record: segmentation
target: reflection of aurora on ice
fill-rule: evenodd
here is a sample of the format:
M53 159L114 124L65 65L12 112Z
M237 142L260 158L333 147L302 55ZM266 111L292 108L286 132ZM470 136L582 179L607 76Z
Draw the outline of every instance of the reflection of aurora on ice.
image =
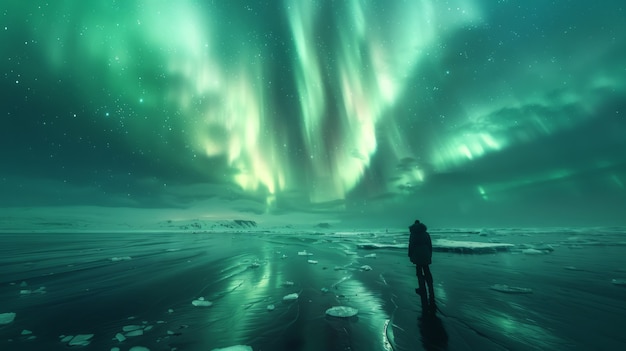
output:
M501 349L548 348L566 344L574 348L621 345L625 341L615 320L626 316L621 298L624 273L618 269L624 265L623 246L615 245L624 234L617 229L507 230L491 230L488 235L432 231L441 239L474 244L496 239L514 243L512 250L487 254L468 254L468 250L435 252L432 265L438 308L435 318L424 315L414 289L417 283L405 250L379 246L374 257L356 245L375 236L374 243L407 240L408 234L374 231L351 235L332 233L298 233L277 230L260 233L180 233L84 234L57 234L57 241L45 250L32 248L32 242L45 239L51 234L27 234L0 237L13 247L2 255L0 273L7 283L5 302L13 311L0 310L1 349L19 346L20 350L52 349L71 342L107 350L127 341L154 351L163 345L178 347L185 345L209 349L238 345L261 349L288 350L300 342L321 349L348 347L361 350L404 350L417 343L441 341L440 335L452 336L446 341L450 348ZM555 248L541 255L523 254L523 248L542 245ZM66 319L58 320L58 313L72 311ZM19 294L37 288L42 294ZM307 263L310 256L319 261L317 265ZM602 313L607 309L614 311L609 318ZM601 342L594 335L600 332L605 336ZM32 265L20 264L25 256ZM579 333L581 327L595 332ZM573 269L573 263L586 269ZM372 270L360 269L366 263ZM19 335L25 329L33 334ZM55 272L43 276L37 272ZM109 259L128 256L126 260Z

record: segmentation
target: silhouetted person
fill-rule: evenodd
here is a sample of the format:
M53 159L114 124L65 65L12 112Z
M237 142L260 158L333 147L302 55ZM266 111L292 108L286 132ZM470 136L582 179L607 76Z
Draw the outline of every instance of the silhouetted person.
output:
M408 250L408 255L412 263L416 265L416 273L418 280L419 287L414 291L422 297L422 301L426 300L427 296L432 306L434 306L435 300L432 274L431 273L429 266L432 262L432 242L426 226L417 219L409 228L410 232L410 236ZM427 294L425 285L428 285L428 296Z

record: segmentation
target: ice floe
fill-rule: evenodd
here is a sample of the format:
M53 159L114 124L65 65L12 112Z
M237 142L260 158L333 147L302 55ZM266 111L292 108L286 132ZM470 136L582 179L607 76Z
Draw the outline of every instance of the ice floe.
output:
M205 300L204 297L201 297L196 300L194 300L192 301L192 305L198 307L208 307L212 306L212 302Z
M297 293L290 293L292 294L285 295L283 298L284 301L290 301L297 300L299 296L299 294Z
M491 286L490 285L490 289L501 292L505 293L520 294L527 294L532 293L532 289L528 288L519 287L515 287L504 284L495 284Z
M444 239L438 239L433 241L433 250L436 251L450 252L469 253L491 253L497 251L509 251L515 245L506 243L489 243L481 242L463 241L459 241Z
M131 337L142 336L144 333L143 329L139 329L137 330L132 331L125 333L126 338L127 337Z
M211 351L253 351L252 347L251 346L243 345L235 345L233 346L228 346L230 347L212 349Z
M357 248L362 249L366 249L370 250L377 249L384 249L388 248L395 249L406 249L408 248L408 244L392 244L374 243L369 242L365 243L361 243L357 244Z
M16 316L16 313L10 312L6 313L0 313L0 325L8 324L13 322Z
M432 242L434 251L447 252L470 253L492 253L498 251L508 251L516 245L505 243L491 243L468 241L461 241L445 239L437 239ZM403 243L377 243L368 242L356 244L359 249L375 250L373 249L407 249L409 244Z
M122 329L125 332L130 332L138 330L143 328L143 326L137 325L125 325L127 326L123 326Z
M124 256L120 257L113 257L109 259L114 262L130 260L133 259L129 256Z
M72 346L86 346L90 344L94 334L78 334L80 335L73 336L67 345Z
M522 253L527 254L533 255L534 254L545 254L553 252L554 250L553 246L545 244L535 245L525 244L521 244L520 247L522 249Z
M577 271L581 271L583 269L580 269L574 266L567 266L563 268L567 270Z
M316 264L319 262L316 260L308 260L307 262L311 264Z
M543 251L535 249L524 249L521 251L523 254L530 255L541 255L547 253L546 251Z
M26 289L24 289L20 290L20 295L24 295L39 294L44 294L47 292L45 286L44 286L34 290Z
M335 306L330 308L325 311L325 314L332 317L347 318L352 317L358 314L358 309L347 306Z
M612 279L612 284L620 286L626 286L626 279Z
M126 338L123 334L119 333L116 333L115 338L117 340L120 342L122 342L126 340Z

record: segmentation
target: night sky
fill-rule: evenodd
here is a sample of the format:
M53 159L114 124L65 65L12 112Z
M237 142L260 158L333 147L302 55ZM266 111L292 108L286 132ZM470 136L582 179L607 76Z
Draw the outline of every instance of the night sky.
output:
M294 221L298 218L352 225L403 227L418 218L434 226L581 226L626 225L626 12L623 0L585 1L502 0L400 1L380 0L120 1L39 1L5 0L0 3L0 122L0 211L11 213L27 208L43 215L82 208L85 213L169 213L194 217Z

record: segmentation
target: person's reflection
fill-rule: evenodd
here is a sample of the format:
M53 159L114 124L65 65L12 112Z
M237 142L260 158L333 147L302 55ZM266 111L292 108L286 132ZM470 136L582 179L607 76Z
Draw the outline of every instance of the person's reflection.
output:
M428 302L428 299L423 295L421 299L422 307L422 315L418 319L418 325L421 335L422 344L425 350L447 350L448 344L448 336L441 320L436 316L437 309L435 301Z

